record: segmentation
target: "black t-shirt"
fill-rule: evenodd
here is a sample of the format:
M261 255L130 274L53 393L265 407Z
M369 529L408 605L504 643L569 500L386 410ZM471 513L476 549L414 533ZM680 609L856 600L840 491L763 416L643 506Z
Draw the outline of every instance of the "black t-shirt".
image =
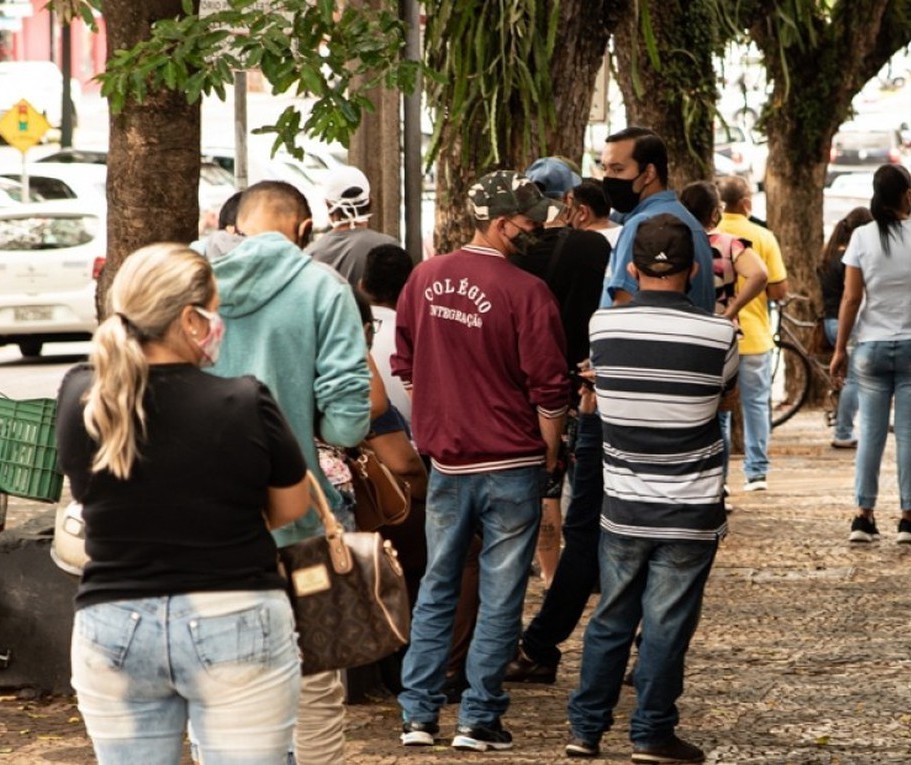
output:
M122 481L106 471L91 473L91 464L97 445L89 436L83 422L83 395L91 385L92 371L88 365L77 366L64 377L58 397L57 434L60 467L69 479L73 497L83 504L88 562L76 598L76 608L107 601L204 591L259 590L283 587L276 565L276 546L263 518L268 487L292 486L302 479L306 465L296 440L268 389L253 377L217 378L187 364L152 365L144 402L148 435L139 441L139 457L128 480Z
M544 228L539 237L539 242L525 255L511 258L512 262L524 270L537 276L547 283L558 302L566 340L568 368L574 371L579 361L589 358L589 319L599 306L603 288L604 277L612 249L603 235L593 231L577 230L566 227ZM557 251L563 238L562 247Z
M816 270L820 285L823 302L823 314L825 318L837 318L844 287L844 274L845 268L841 261L842 252L835 258L831 258Z

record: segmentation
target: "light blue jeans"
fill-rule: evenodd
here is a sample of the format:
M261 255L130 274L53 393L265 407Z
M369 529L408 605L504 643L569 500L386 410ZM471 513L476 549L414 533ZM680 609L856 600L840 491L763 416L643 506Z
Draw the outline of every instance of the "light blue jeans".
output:
M860 433L855 470L855 492L858 508L874 509L878 495L878 481L882 457L889 427L890 408L894 397L894 421L900 509L911 510L911 340L879 341L857 343L853 354L859 385L860 413Z
M847 372L843 387L839 393L834 436L835 439L849 441L854 438L854 421L858 410L859 400L857 375L853 361L853 348L848 358ZM824 320L824 328L828 340L834 347L837 334L838 318L829 318Z
M569 696L568 715L573 735L594 745L613 724L613 710L618 700L631 646L641 621L641 639L634 677L637 705L630 719L630 739L637 744L664 744L673 737L678 720L676 702L683 690L685 656L700 616L705 586L718 546L717 542L668 541L624 536L602 531L600 547L600 578L602 595L585 631L579 687Z
M117 601L85 607L76 612L71 647L72 683L99 765L179 765L188 721L205 765L284 765L291 746L300 688L300 668L293 617L287 595L281 590L202 593Z
M767 474L769 470L768 445L771 428L770 398L771 394L771 352L741 355L739 365L738 382L743 420L744 454L743 470L747 481Z
M402 684L404 689L398 698L406 721L435 722L446 699L442 690L465 557L473 535L478 531L483 538L479 560L479 607L476 626L467 656L466 673L469 686L462 695L458 724L473 726L494 724L505 712L510 699L501 686L506 666L514 655L522 626L521 619L530 565L533 559L540 516L544 471L539 466L456 476L431 470L426 508L426 528L428 561L413 614L410 646L403 661Z

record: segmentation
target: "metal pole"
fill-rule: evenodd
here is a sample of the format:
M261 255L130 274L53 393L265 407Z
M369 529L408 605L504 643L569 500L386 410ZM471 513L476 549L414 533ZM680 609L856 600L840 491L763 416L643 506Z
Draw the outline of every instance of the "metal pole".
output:
M21 154L22 158L21 173L21 177L20 181L22 186L22 200L26 203L30 201L28 167L26 157L27 151L22 149Z
M404 97L403 112L404 184L405 232L405 247L413 262L417 263L421 261L423 256L422 235L422 203L423 181L422 169L421 102L422 85L419 77L414 92ZM405 56L407 60L421 60L420 30L420 10L417 0L401 0L401 14L406 26Z
M61 112L61 147L71 147L73 143L74 115L71 88L72 66L72 48L71 25L67 23L62 25L61 34L62 105Z
M247 71L239 71L235 73L234 90L235 136L235 185L237 190L247 189L248 183L247 119Z

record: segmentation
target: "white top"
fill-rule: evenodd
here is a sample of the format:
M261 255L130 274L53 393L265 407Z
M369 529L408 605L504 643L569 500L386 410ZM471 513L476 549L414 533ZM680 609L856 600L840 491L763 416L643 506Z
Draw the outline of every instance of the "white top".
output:
M853 336L857 342L911 339L911 250L911 220L904 220L896 231L889 239L889 253L884 252L881 245L878 227L874 221L855 229L842 260L844 265L861 269L865 287L864 299L860 307Z
M411 423L411 399L406 391L400 378L392 375L390 359L395 350L395 336L396 314L395 310L382 306L372 305L371 309L374 319L379 321L380 325L375 335L371 352L385 386L388 397L392 405L397 408L410 427Z

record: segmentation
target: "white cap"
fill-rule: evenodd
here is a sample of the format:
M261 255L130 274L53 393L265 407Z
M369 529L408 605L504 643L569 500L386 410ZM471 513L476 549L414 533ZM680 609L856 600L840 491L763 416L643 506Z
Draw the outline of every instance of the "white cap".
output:
M325 186L325 198L330 213L342 210L347 214L350 209L363 207L370 201L370 188L369 181L361 170L352 166L344 166L334 170Z

